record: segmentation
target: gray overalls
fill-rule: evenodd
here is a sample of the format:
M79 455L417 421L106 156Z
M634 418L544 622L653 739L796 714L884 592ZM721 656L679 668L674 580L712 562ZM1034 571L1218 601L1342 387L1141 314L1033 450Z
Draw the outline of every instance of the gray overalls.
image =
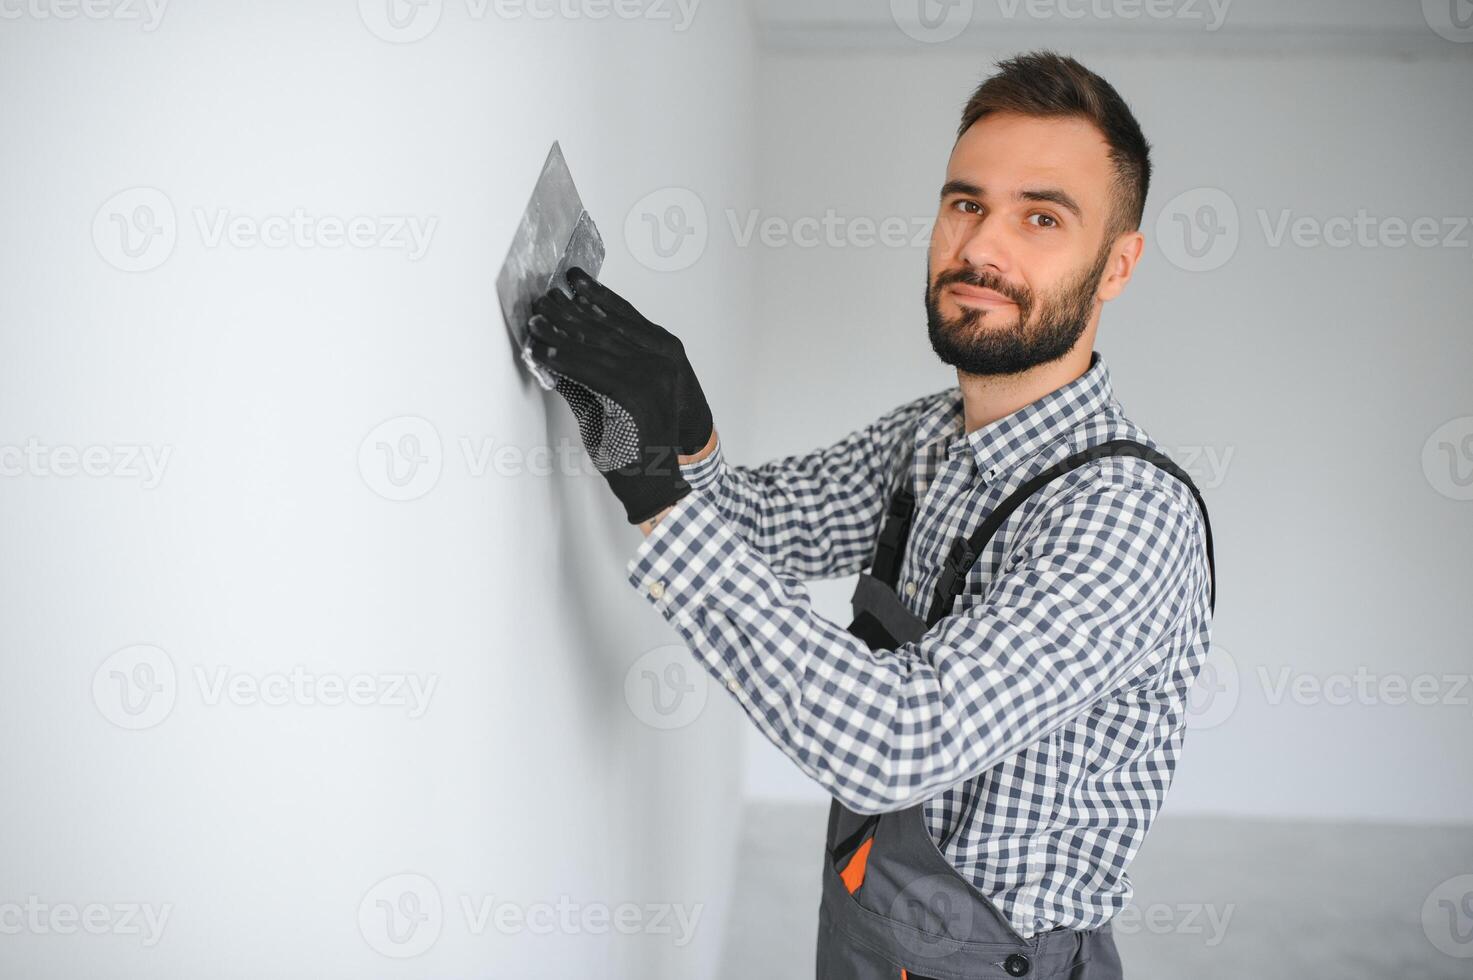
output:
M895 812L867 816L855 813L834 799L828 820L817 948L817 980L976 980L1013 977L1119 980L1123 974L1110 923L1088 931L1059 928L1024 939L992 902L954 869L935 844L924 821L924 801ZM916 502L909 480L902 477L891 499L869 571L861 572L852 600L854 619L848 630L874 650L887 650L918 639L949 612L964 588L968 570L1005 519L1038 489L1067 472L1107 456L1135 456L1151 462L1187 484L1202 511L1215 606L1215 573L1210 526L1204 501L1188 475L1162 454L1132 440L1114 440L1073 455L1029 480L995 509L972 535L954 542L946 559L928 617L922 621L904 606L895 591Z

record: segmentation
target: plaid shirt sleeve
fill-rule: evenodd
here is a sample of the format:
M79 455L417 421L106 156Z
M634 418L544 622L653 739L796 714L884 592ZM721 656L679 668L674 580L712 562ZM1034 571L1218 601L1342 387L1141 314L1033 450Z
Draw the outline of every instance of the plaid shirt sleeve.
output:
M805 455L790 456L755 467L730 466L725 460L719 436L711 454L699 462L681 465L682 473L695 490L704 492L731 531L776 572L806 580L849 575L868 565L885 508L896 459L913 421L931 395L901 405L834 444Z
M804 536L801 514L776 505L762 513L757 545L744 539L721 497L701 488L684 497L644 541L627 565L628 580L679 631L700 663L728 689L762 732L843 805L862 813L886 812L926 799L997 764L1061 726L1117 686L1205 601L1207 579L1200 518L1186 491L1126 475L1119 467L1056 501L994 577L983 599L940 621L921 640L890 651L873 651L846 630L814 613L806 587L767 560L775 541ZM820 556L806 554L800 567L825 564Z

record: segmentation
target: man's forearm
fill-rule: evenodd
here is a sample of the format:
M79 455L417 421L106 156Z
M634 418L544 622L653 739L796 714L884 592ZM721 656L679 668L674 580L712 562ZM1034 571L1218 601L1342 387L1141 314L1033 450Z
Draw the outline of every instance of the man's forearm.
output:
M934 393L904 403L836 442L807 453L792 455L747 468L723 462L724 445L715 426L700 453L677 457L689 483L717 506L731 530L757 551L776 571L801 579L829 578L859 571L868 564L900 459L914 435L918 414L934 407L938 396Z
M1141 682L1161 665L1149 659L1177 629L1195 630L1209 610L1210 584L1201 527L1186 491L1104 481L1055 505L1013 552L1014 563L991 578L985 598L943 617L919 640L880 653L816 611L804 584L777 571L732 530L706 493L689 494L667 512L627 565L627 580L678 631L709 675L728 688L765 736L841 803L860 813L880 812L935 795L1034 744L1126 683Z
M653 530L673 509L673 504L658 513L653 517L641 523L639 527L643 535L647 537Z

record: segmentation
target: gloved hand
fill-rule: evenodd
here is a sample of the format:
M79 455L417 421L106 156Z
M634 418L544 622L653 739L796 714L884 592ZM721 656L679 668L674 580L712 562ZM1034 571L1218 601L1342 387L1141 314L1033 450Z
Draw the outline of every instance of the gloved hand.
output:
M555 287L533 302L534 314L528 322L531 356L557 376L556 390L566 399L578 422L583 443L595 465L623 505L630 524L639 524L690 493L691 487L681 474L676 457L679 447L676 404L677 366L665 355L637 343L610 324L611 290L602 299L604 304L596 307L588 299L574 300ZM586 274L574 291L587 295Z
M622 297L578 267L571 267L567 273L574 303L593 317L596 323L618 334L630 342L668 359L675 374L675 395L678 418L678 447L682 455L696 455L706 446L713 432L712 413L680 339L647 319Z

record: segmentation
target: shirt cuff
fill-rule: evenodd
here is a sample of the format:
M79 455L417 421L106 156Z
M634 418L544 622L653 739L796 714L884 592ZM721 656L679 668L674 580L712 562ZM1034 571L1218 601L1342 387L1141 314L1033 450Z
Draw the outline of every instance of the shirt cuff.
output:
M721 584L729 568L746 545L731 531L708 494L694 490L676 503L668 515L655 526L626 565L628 582L669 621L688 623L692 612Z
M719 433L713 448L710 454L699 461L679 464L680 471L687 482L697 491L710 488L719 481L721 468L724 462Z

